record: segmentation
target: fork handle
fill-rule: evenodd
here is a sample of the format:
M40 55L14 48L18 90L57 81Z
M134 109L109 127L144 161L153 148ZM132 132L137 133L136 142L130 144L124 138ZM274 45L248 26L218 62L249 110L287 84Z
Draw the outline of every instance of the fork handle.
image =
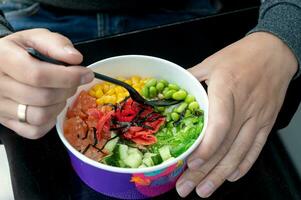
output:
M26 48L26 50L30 55L39 60L54 64L58 65L69 66L69 64L53 59L44 55L35 49L33 48ZM123 82L113 78L109 77L105 75L94 72L95 77L102 80L110 82L115 84L120 85L124 87L127 87L127 84Z

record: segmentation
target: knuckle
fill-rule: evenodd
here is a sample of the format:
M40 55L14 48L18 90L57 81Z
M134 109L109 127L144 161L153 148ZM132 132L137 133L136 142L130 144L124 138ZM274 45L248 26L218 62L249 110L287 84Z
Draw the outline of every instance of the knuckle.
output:
M214 178L217 182L221 183L225 181L227 177L227 174L226 176L225 171L221 170L216 171L213 175L215 178Z
M79 72L75 72L71 73L68 74L70 74L67 79L66 77L63 81L64 86L67 88L73 88L79 86L81 81L81 73Z
M205 145L207 146L203 147L203 149L199 154L200 157L206 161L207 160L211 157L211 155L217 150L211 145Z
M40 102L43 105L41 106L45 106L49 105L54 104L57 97L56 96L53 92L53 91L49 89L46 89L42 90L39 96Z
M37 70L32 70L29 74L28 79L29 83L35 86L44 86L44 85L46 81L47 77L42 70L36 69Z
M217 173L219 177L222 177L222 179L226 179L226 178L229 174L230 173L235 169L236 169L237 165L233 163L229 163L225 164L220 164L216 166L216 175Z
M201 167L201 168L196 171L195 177L198 177L196 178L201 179L205 177L208 173L208 171L207 173L205 169Z

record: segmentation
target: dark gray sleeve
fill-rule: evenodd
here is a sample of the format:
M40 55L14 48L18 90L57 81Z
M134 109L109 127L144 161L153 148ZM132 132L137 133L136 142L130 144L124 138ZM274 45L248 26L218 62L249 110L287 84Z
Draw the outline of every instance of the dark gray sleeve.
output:
M1 10L0 13L0 38L9 34L13 32L13 29L10 24L6 21L2 12Z
M260 9L258 24L254 29L249 32L249 34L255 32L261 31L268 32L273 34L285 42L295 55L298 61L299 69L295 77L300 76L301 72L301 21L301 0L265 0Z

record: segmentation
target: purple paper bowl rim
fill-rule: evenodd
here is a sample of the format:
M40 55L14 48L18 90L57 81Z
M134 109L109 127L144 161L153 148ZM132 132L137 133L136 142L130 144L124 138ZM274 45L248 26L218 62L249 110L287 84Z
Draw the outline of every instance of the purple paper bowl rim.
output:
M204 122L202 130L200 134L196 140L189 148L189 149L174 159L166 161L158 165L150 167L142 168L123 168L106 165L91 159L82 154L75 149L66 139L63 132L62 127L62 121L58 120L56 124L56 129L60 138L69 151L79 159L85 163L100 169L112 172L121 173L133 174L138 173L146 173L164 169L177 163L181 160L185 160L197 147L200 143L202 139L207 126L208 116L204 116ZM127 58L127 59L132 58L149 59L156 60L169 65L169 67L173 67L177 70L180 70L184 75L188 77L191 84L196 84L202 92L204 94L206 94L205 90L198 80L190 73L186 70L178 65L169 61L157 57L142 55L124 55L120 56L116 56L101 60L92 64L87 67L92 68L99 67L102 63L109 62L115 60ZM202 96L202 101L205 101L206 106L209 104L207 95Z

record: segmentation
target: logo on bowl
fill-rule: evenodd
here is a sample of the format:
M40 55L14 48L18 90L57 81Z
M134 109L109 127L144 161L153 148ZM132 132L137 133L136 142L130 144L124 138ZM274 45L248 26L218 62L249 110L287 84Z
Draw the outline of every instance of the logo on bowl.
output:
M183 172L185 168L185 162L179 159L178 163L175 164L167 168L153 172L145 173L141 173L133 174L130 181L134 183L138 191L144 195L150 197L156 196L161 194L171 189L175 186L176 181L178 178Z

